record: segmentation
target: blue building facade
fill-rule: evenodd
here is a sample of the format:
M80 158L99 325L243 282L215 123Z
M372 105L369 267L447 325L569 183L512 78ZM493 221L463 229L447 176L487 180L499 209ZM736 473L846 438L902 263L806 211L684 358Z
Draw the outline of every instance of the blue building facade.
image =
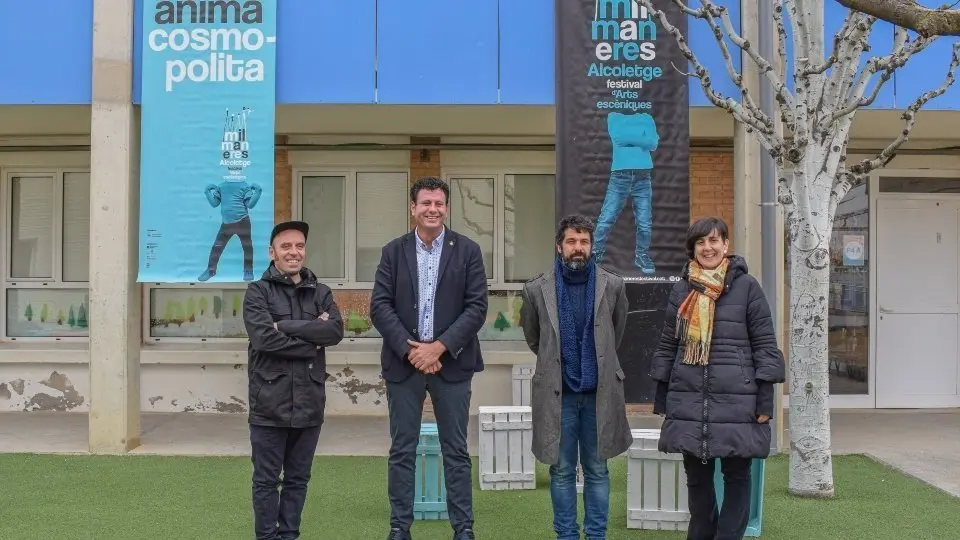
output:
M552 105L554 101L554 0L479 0L475 1L409 0L285 0L278 5L278 104ZM10 84L0 85L0 105L66 105L90 103L93 0L34 0L30 2L6 2L0 9L0 63ZM950 43L944 41L929 48L900 70L871 108L883 109L901 107L922 92L941 83L950 52ZM711 70L716 88L728 95L736 95L725 73L722 57L709 29L700 21L691 20L690 43L701 62ZM136 0L135 35L134 103L139 103L140 13L144 0ZM828 1L825 34L829 36L841 27L845 12L838 4ZM893 27L879 22L871 43L879 55L892 37ZM953 90L929 104L928 109L952 109L960 105L960 92ZM689 99L692 107L710 106L697 84L690 84ZM735 22L740 22L740 1L728 0L724 3Z

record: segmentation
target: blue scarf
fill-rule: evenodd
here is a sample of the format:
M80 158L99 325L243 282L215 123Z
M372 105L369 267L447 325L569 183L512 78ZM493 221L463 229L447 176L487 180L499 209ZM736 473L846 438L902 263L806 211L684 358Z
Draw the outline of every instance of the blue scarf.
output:
M596 264L590 259L586 268L587 275L584 305L574 305L580 303L571 299L564 277L564 267L561 258L557 257L555 265L555 278L558 303L559 328L564 379L568 387L576 393L596 390L598 380L595 342L593 329L594 323L594 309L596 274ZM583 327L577 328L576 310L583 310Z

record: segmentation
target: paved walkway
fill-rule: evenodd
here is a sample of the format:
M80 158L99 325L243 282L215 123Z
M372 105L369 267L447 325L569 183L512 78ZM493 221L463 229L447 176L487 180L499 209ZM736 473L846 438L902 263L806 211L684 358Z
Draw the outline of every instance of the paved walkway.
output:
M836 410L832 416L833 449L836 454L864 453L960 497L960 409L925 411ZM249 456L248 432L245 417L230 415L144 413L142 420L142 445L132 453L151 455L224 455ZM87 453L87 418L86 414L32 412L28 413L0 413L0 452L55 453ZM386 456L389 441L386 417L380 416L331 416L326 420L317 455L347 455ZM659 417L641 414L630 417L633 428L654 428L659 426ZM469 429L471 454L477 454L477 424L474 416Z

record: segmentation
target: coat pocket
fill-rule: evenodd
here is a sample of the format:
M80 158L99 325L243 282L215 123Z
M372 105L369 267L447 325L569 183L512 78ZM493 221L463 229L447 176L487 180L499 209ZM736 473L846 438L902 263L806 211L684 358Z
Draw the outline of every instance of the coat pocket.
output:
M748 375L748 371L745 364L745 359L742 348L737 349L739 367L740 367L741 376L744 384L750 384L752 379Z
M281 419L284 409L288 409L290 405L291 382L289 374L285 372L267 371L254 371L251 375L252 382L255 388L251 410L261 417L268 419Z

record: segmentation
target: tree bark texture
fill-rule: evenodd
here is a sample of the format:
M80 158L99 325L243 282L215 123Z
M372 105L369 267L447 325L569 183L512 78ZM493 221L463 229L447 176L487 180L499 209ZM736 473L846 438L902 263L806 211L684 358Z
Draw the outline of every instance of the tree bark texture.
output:
M796 495L818 498L828 498L834 495L829 405L828 314L830 268L830 241L833 216L836 206L831 195L832 182L807 178L808 165L804 164L794 175L794 199L786 207L790 264L789 286L790 290L789 373L790 397L789 427L790 433L790 455L789 492Z

